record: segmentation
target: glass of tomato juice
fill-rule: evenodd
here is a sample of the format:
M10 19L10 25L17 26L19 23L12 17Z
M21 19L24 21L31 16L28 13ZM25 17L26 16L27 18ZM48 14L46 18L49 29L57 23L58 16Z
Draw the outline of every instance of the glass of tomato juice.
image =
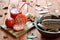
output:
M15 19L17 15L22 13L23 12L19 12L17 8L12 8L14 9L11 9L10 13L12 18Z

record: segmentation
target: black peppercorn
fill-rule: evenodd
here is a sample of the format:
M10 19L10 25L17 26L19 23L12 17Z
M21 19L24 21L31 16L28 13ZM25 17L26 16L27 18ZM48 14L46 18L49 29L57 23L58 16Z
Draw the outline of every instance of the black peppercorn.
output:
M4 14L7 15L7 13Z
M3 9L8 9L8 7L4 7Z
M3 15L0 15L1 18Z

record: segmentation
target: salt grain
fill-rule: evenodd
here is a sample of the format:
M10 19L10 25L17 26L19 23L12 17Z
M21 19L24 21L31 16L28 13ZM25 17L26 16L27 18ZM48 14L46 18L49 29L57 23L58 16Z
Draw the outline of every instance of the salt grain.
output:
M52 6L54 4L51 2L46 5L48 6Z
M60 11L57 9L56 8L55 13L58 13Z

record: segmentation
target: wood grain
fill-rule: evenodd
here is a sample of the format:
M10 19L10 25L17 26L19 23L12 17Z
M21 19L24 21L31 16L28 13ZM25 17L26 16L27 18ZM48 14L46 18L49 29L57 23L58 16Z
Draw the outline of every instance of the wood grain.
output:
M31 31L30 32L25 34L22 36L18 38L15 38L10 35L4 31L5 30L0 29L0 40L29 40L27 38L27 34L32 33L36 34L38 37L34 39L31 40L60 40L60 37L55 39L42 38L41 39L41 34L39 33L37 29L35 29ZM50 2L53 2L54 3L52 7L49 8L49 13L52 13L50 14L54 13L55 8L56 9L59 9L60 11L60 0L42 0L44 1L40 0L37 0L37 1L41 6L45 5ZM32 8L30 8L30 11L33 11L34 14L35 12L36 11L32 10ZM10 3L8 1L5 2ZM8 38L4 38L4 36L6 37ZM4 10L5 12L7 11L5 10ZM7 17L9 16L8 14ZM12 0L12 1L13 1L14 0ZM19 0L19 1L20 1L21 0ZM59 13L60 15L60 12Z

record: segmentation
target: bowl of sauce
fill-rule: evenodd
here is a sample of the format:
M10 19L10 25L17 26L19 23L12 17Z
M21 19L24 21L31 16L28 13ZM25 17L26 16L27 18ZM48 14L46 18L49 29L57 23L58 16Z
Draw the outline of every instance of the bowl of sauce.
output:
M59 30L60 24L60 19L59 15L47 14L40 16L35 19L34 24L37 29L41 34L41 35L45 37L50 37L48 38L52 37L50 38L55 38L60 36L60 28Z

